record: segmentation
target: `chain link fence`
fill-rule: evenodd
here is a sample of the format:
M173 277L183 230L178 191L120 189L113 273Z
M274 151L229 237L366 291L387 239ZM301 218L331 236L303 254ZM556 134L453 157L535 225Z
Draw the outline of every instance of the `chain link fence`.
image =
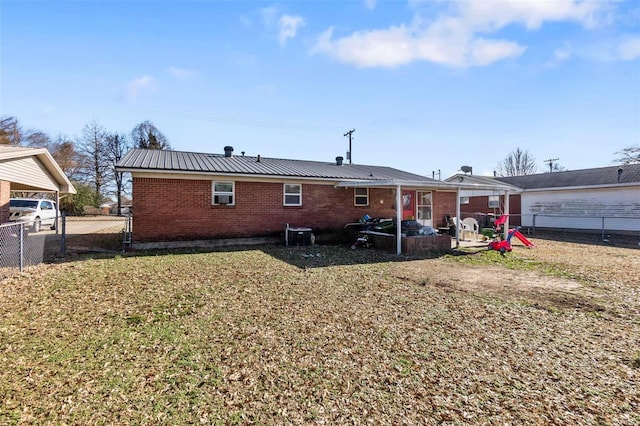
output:
M124 249L124 244L128 237L127 234L128 225L131 221L129 216L88 215L78 216L73 216L63 215L61 220L60 245L61 255L64 256L70 252L76 253L81 252L122 252Z
M42 263L43 259L46 236L47 235L31 232L33 223L23 222L0 224L0 279L4 279L16 272L22 272L25 268Z
M509 219L509 227L523 227L522 232L531 235L538 235L542 233L549 235L555 234L560 235L573 234L600 240L604 242L612 242L629 243L636 246L640 243L640 216L630 216L569 215L555 214L510 214ZM496 218L501 215L497 213L482 213L461 211L461 218L472 217L477 220L481 229L493 227Z
M83 253L91 253L118 254L124 251L127 243L131 241L131 216L67 216L63 214L59 219L57 230L43 228L37 233L31 222L17 222L0 225L0 280L6 278L15 273L44 262L51 262L67 256Z

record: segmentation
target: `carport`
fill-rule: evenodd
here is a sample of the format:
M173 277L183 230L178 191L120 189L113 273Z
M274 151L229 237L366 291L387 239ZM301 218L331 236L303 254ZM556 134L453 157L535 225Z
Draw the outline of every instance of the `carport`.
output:
M423 191L431 191L456 192L456 217L460 218L460 190L488 190L499 191L506 195L513 190L513 186L499 185L458 182L451 182L431 180L427 183L423 181L397 180L393 180L363 181L349 181L339 182L335 187L348 188L385 188L395 190L395 202L396 240L396 254L402 254L402 237L401 233L402 211L402 190ZM460 246L460 230L457 226L455 235L456 247ZM504 214L509 214L508 196L506 196L505 210ZM507 236L507 226L505 226L505 239Z
M60 194L75 194L77 191L46 148L32 148L9 146L0 146L0 223L5 223L9 221L9 203L11 191L19 191L45 193L55 193L55 203L59 206Z

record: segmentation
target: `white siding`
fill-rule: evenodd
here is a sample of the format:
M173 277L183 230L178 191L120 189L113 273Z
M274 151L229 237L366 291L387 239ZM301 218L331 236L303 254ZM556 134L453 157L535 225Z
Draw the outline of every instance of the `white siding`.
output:
M586 229L599 230L603 229L610 230L640 231L640 187L635 188L575 190L527 192L521 193L522 221L522 226L532 226L535 214L535 227Z
M8 160L0 162L0 180L8 181L46 190L53 191L58 190L58 186L54 179L34 156L17 159Z

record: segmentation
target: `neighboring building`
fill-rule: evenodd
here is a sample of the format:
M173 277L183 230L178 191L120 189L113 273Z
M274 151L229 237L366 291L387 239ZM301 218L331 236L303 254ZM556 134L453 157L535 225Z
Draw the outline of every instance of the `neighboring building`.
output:
M345 224L356 221L363 216L414 219L425 225L438 226L444 216L455 214L458 184L439 181L388 167L348 164L344 164L339 156L334 163L233 155L233 147L225 147L225 154L213 154L158 150L133 149L118 165L117 170L131 173L133 180L132 201L134 246L153 242L279 236L287 225L311 227L317 235L327 234L342 230ZM402 209L396 211L396 205L402 205Z
M9 222L9 206L10 192L17 191L51 193L59 206L59 195L66 193L74 194L76 190L48 151L43 148L31 148L8 146L0 146L0 223Z
M471 176L466 178L484 182L498 182L520 188L517 194L511 195L509 205L511 223L529 227L593 231L616 231L635 232L640 231L640 163L588 169L507 177L492 178ZM473 211L488 202L489 194L479 194L462 191L460 196L469 198L470 209L462 205L461 209ZM455 181L459 175L450 177L447 181ZM477 211L492 212L491 207ZM504 198L500 198L500 208L504 206Z

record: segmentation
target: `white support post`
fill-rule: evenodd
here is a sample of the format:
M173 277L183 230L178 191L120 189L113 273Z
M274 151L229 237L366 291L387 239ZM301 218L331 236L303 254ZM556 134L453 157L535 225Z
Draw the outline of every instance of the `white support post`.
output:
M509 192L505 190L504 195L505 199L504 204L504 212L507 216L506 220L504 224L504 240L508 239L508 235L510 227L509 223L510 219L509 212Z
M55 233L59 235L60 219L59 215L60 209L60 193L61 192L57 191L55 192L56 196L56 206L55 227Z
M402 208L402 195L401 186L397 184L396 191L396 231L397 239L396 237L397 251L397 255L400 255L402 253L401 240L402 236L401 235Z
M458 248L460 244L460 228L461 220L460 213L461 215L460 206L460 190L459 186L456 190L456 221L455 225L456 231L455 237L456 241L456 248Z

